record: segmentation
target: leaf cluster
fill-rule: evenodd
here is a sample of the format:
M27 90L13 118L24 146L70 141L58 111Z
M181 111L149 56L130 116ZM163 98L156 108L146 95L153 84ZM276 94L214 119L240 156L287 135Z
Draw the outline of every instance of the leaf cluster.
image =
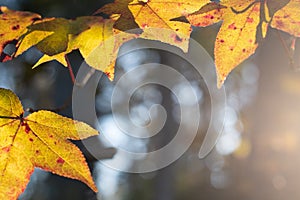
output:
M242 62L254 53L258 46L266 36L269 27L287 32L295 37L299 37L300 32L298 26L300 22L298 11L300 7L300 2L296 0L285 0L281 1L271 0L247 0L243 1L233 0L224 0L218 3L207 0L193 0L189 1L179 0L116 0L112 3L107 4L96 11L93 16L78 17L72 20L61 18L42 18L39 14L10 10L5 7L1 7L0 26L5 28L0 30L0 47L1 61L6 61L21 54L33 46L40 50L44 55L33 67L52 60L56 60L65 66L69 65L65 56L77 48L90 66L107 74L109 79L113 80L114 74L114 67L119 48L124 42L136 38L141 38L161 41L178 47L187 53L192 26L205 27L222 21L222 25L216 38L214 52L218 86L221 87L229 73ZM16 42L17 51L12 55L8 55L3 52L5 46L11 42ZM111 17L107 19L96 15L102 13ZM167 29L173 31L156 31L159 29Z

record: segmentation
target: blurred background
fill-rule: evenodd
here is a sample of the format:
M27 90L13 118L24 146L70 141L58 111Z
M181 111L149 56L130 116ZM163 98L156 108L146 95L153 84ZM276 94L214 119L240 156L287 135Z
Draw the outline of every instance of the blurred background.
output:
M181 200L185 199L198 200L220 199L267 200L279 200L283 199L296 200L300 198L299 184L300 152L300 75L296 68L300 65L300 53L296 50L294 58L295 66L290 66L290 60L282 44L281 39L288 45L291 41L289 35L269 28L267 37L257 50L255 54L233 71L226 80L227 105L225 108L227 116L224 126L224 132L214 150L204 159L198 159L198 153L208 126L211 108L210 98L206 85L190 64L174 55L167 52L150 49L135 51L118 58L116 69L116 81L110 82L104 75L98 83L96 99L97 123L85 120L101 131L101 136L91 139L98 142L97 151L101 151L102 161L97 161L86 151L81 143L76 143L84 151L100 192L96 194L80 182L67 179L36 169L25 192L20 196L19 200L91 200L95 199L106 200ZM154 137L138 140L123 134L114 122L110 106L112 93L117 80L124 74L138 65L148 63L166 64L177 70L189 80L197 95L197 102L185 98L184 105L179 104L172 91L162 86L150 84L138 88L130 100L130 113L133 120L139 125L147 125L150 119L148 113L150 107L155 104L162 104L168 117L164 126ZM67 68L54 61L44 64L34 70L30 69L42 54L33 48L15 60L0 64L0 87L10 88L20 97L25 108L40 109L55 109L65 104L71 98L73 85ZM144 158L129 159L110 148L119 147L135 152L149 152L160 148L167 144L174 136L181 120L188 126L193 117L192 109L190 116L180 119L180 106L184 106L187 110L192 105L198 105L201 112L200 130L191 147L175 162L163 169L154 172L139 174L125 173L112 169L105 164L113 161L119 163L124 168L130 169L136 161ZM80 0L46 0L40 1L18 0L0 0L0 5L7 5L10 9L23 10L39 13L44 17L60 17L73 18L78 16L89 15L109 1L97 0L84 1ZM220 23L206 28L195 28L191 37L197 41L212 55L214 42ZM83 60L79 53L75 51L68 56L76 74ZM144 73L133 75L124 86L124 90L146 76L151 75L151 70L145 68ZM143 40L135 40L126 43L120 51L148 42ZM185 89L180 83L171 88L184 97ZM58 113L72 118L72 110L70 105ZM104 141L103 137L110 139L116 146L112 146ZM212 77L207 84L216 84L216 78ZM120 99L119 104L127 103ZM153 114L158 119L162 116Z

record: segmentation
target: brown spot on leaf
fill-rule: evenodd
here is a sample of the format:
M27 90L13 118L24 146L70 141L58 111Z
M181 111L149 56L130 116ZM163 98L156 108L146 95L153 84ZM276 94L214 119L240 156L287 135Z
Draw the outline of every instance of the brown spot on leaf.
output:
M29 128L28 123L25 127L25 132L28 133L29 133L31 129Z
M289 16L291 15L287 14L282 17L286 18L291 17Z
M246 21L246 22L251 23L253 23L254 19L249 17L248 17Z
M204 18L210 19L214 19L214 16L209 14L207 15L205 15Z
M180 43L184 40L177 35L177 34L172 34L171 36L173 39L175 43Z
M30 140L28 141L33 142L33 139L31 138L28 139Z
M109 79L111 80L112 76L111 78L111 73L109 72L104 72L108 78Z
M12 26L12 30L17 30L21 27L18 25L14 25L16 26Z
M41 152L38 150L36 150L35 153L38 154Z
M218 40L221 42L219 43L223 43L226 42L222 39Z
M284 27L284 23L280 20L276 20L275 23L276 21L277 27L281 28Z
M245 47L243 50L242 48L242 52L245 53L246 51Z
M259 6L255 6L253 9L254 12L259 12L260 10Z
M148 26L148 24L142 24L141 27L143 29L147 28Z
M29 126L26 122L22 121L21 126L24 126L25 128L25 132L28 133L31 131L30 127Z
M10 151L10 147L5 147L1 149L3 150L1 151L8 152Z
M233 23L229 25L228 28L234 30L238 29L237 28L235 25L235 23Z
M55 161L59 164L64 164L65 160L60 157Z

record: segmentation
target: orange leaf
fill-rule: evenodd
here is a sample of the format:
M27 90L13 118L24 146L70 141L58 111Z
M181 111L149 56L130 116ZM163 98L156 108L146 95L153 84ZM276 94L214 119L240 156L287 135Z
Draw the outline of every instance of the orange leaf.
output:
M9 90L4 89L0 89L0 184L0 199L8 199L12 200L17 198L24 190L35 167L39 167L43 169L54 173L63 176L79 180L85 183L93 190L98 191L93 181L87 164L80 150L72 143L67 139L78 140L97 135L97 131L93 129L85 123L80 122L61 116L49 111L44 111L34 112L24 119L23 115L24 111L18 98L14 93Z

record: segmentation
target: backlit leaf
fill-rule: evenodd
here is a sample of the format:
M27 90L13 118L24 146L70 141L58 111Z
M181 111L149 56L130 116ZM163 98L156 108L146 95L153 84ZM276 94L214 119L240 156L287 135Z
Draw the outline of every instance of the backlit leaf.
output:
M29 31L25 37L24 42L28 38L33 37L32 35L39 31L53 32L53 34L43 39L37 44L37 48L46 54L33 66L36 67L41 64L52 60L56 60L65 66L67 66L67 61L65 60L65 56L72 51L78 49L89 65L94 68L102 71L110 75L109 78L113 80L114 70L114 65L116 57L111 56L117 54L119 48L115 48L115 41L111 38L108 43L106 40L113 37L113 28L114 20L108 19L104 19L101 17L94 16L80 17L73 20L54 19L50 21L42 22L33 25L29 27ZM100 46L105 46L105 48L100 48L101 51L97 51L97 56L92 56L93 51ZM26 46L30 48L30 45Z
M67 62L65 58L66 55L74 50L78 49L88 65L107 74L109 79L113 81L114 75L114 67L119 47L125 42L136 37L135 35L123 33L122 36L114 37L118 33L112 28L116 19L103 19L102 17L94 16L78 17L74 20L56 19L46 19L45 22L40 22L28 27L29 31L24 37L23 41L20 45L19 50L16 55L20 54L29 48L33 45L36 45L38 49L42 51L44 54L34 66L34 68L45 62L55 60L67 67ZM46 37L43 36L35 37L40 31L46 31L42 34L51 34Z
M131 0L116 0L112 3L110 3L105 5L96 11L94 14L104 13L108 15L112 15L117 14L120 16L116 21L114 25L114 28L121 31L126 31L139 28L139 25L135 22L134 17L130 10L129 11L128 4L133 1Z
M32 24L35 20L40 19L40 15L33 13L28 12L14 11L10 10L6 7L2 6L0 6L0 10L2 13L0 16L0 25L1 29L0 34L0 53L1 57L4 57L3 52L4 47L9 43L15 40L17 40L27 31L26 27Z
M56 60L65 66L67 66L66 55L74 50L78 49L88 64L95 69L105 72L110 80L113 80L114 76L114 67L118 52L119 47L125 42L136 37L136 35L123 33L121 35L112 27L119 16L114 16L114 19L103 19L102 17L94 16L88 16L86 17L79 17L73 20L69 20L62 18L48 18L32 21L24 26L19 34L13 38L17 41L17 49L14 55L15 57L20 55L33 46L37 48L44 54L34 66L35 67L41 64L49 61ZM16 11L11 11L7 9L6 11L12 16L18 16L22 17L25 13ZM13 18L10 23L15 24L19 21ZM11 57L1 56L2 60L9 59ZM8 27L7 23L2 26ZM118 37L114 38L117 33ZM0 30L0 34L2 34L2 30ZM2 14L2 17L7 15Z
M294 36L299 37L300 37L300 31L299 27L300 25L300 15L299 11L300 9L300 1L298 0L290 0L290 1L286 6L279 10L274 14L273 19L271 25L272 27L289 33Z
M215 42L215 47L214 51L216 68L218 81L218 87L221 87L229 73L238 65L254 53L258 45L257 39L265 37L267 29L267 24L262 22L260 17L261 3L257 1L248 0L244 1L234 0L228 0L226 1L222 1L221 4L215 3L210 3L204 6L198 11L186 16L187 20L193 25L198 26L208 26L220 21L223 21ZM261 35L258 35L257 29L260 29Z
M98 134L96 130L84 123L73 120L59 115L49 111L41 111L35 112L24 118L24 111L20 102L16 95L9 90L4 89L0 89L0 184L0 199L16 199L24 190L35 167L38 167L56 174L67 177L79 180L85 183L93 190L98 191L93 181L87 164L80 150L72 143L67 139L78 140L93 136Z
M115 2L107 5L97 11L97 13L102 12L109 14L120 14L121 16L116 25L115 28L122 30L129 30L136 27L136 23L144 32L139 37L152 40L157 40L163 42L176 46L180 48L185 52L188 50L188 46L190 34L192 30L190 24L171 20L172 19L178 16L193 12L197 10L206 3L210 1L206 0L192 0L188 1L182 0L176 0L172 1L168 0L134 0L128 1L116 0ZM175 32L170 34L170 31L157 31L157 28L165 29L169 29ZM125 20L129 22L123 24L122 21L126 21Z

